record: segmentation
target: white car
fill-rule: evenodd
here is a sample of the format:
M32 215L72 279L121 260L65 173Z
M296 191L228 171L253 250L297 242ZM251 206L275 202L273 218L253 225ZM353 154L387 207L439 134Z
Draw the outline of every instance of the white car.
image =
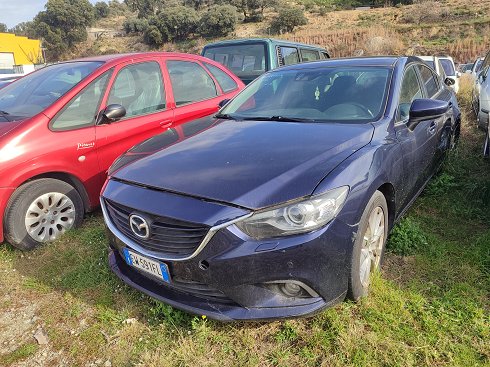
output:
M472 102L475 113L477 118L478 126L483 129L486 130L489 124L490 100L490 52L488 52L482 63L480 72L477 75L473 90L472 97Z
M454 84L453 88L456 93L458 93L459 89L459 78L461 77L461 73L457 71L456 70L455 66L454 61L452 57L446 56L440 56L439 59L443 67L447 77L453 80L454 80L455 84Z
M473 64L472 69L465 72L471 74L472 77L476 79L481 69L482 64L484 59L484 57L478 57Z
M422 60L433 69L434 69L444 83L450 87L456 92L457 92L455 87L456 83L456 80L447 76L440 57L434 56L417 56ZM458 85L458 90L459 88L459 83Z

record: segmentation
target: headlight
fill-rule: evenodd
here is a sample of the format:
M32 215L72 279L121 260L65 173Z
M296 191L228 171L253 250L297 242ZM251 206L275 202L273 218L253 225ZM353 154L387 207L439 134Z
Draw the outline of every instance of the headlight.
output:
M335 218L345 201L349 190L349 186L343 186L338 188L302 201L265 211L255 213L246 219L235 224L239 229L249 236L255 239L262 239L278 237L307 232L320 228Z

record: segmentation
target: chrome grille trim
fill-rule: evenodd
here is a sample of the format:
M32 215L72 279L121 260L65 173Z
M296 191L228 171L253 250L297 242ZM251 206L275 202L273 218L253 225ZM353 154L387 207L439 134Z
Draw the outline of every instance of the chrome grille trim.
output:
M236 218L232 220L210 228L207 234L194 252L187 256L175 256L163 255L156 251L149 251L136 243L117 228L112 222L108 213L103 197L101 197L100 202L103 214L104 220L109 230L121 241L127 246L133 249L143 255L152 258L164 261L184 261L189 260L195 257L199 254L218 231L242 220L252 216L252 212L243 216Z

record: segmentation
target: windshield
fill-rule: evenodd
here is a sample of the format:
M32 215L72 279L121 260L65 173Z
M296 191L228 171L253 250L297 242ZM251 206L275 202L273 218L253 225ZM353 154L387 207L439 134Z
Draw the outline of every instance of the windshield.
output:
M255 81L220 111L221 117L226 118L253 120L268 119L279 121L350 122L368 122L377 120L384 111L387 90L391 72L390 68L374 67L322 67L324 68L278 70L264 75Z
M241 79L247 82L251 81L266 71L266 47L265 43L257 43L255 44L243 44L216 46L207 47L204 51L204 55L203 56L218 62L225 66Z
M442 65L447 76L453 76L455 75L455 71L453 63L448 59L440 59Z
M6 86L0 90L0 110L2 115L7 116L9 120L31 117L47 108L91 73L103 63L99 62L75 62L58 64L46 67L24 77Z

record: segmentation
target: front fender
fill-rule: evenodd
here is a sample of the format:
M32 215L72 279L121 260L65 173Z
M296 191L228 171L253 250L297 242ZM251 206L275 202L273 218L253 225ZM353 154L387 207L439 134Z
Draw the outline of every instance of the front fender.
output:
M337 218L347 224L356 228L360 220L365 207L376 190L386 183L391 184L395 189L395 203L396 201L396 189L398 186L398 181L402 180L403 161L396 156L397 147L395 142L391 142L380 146L370 144L355 153L336 168L318 185L313 194L318 194L337 187L348 185L350 188L349 194L343 208Z

